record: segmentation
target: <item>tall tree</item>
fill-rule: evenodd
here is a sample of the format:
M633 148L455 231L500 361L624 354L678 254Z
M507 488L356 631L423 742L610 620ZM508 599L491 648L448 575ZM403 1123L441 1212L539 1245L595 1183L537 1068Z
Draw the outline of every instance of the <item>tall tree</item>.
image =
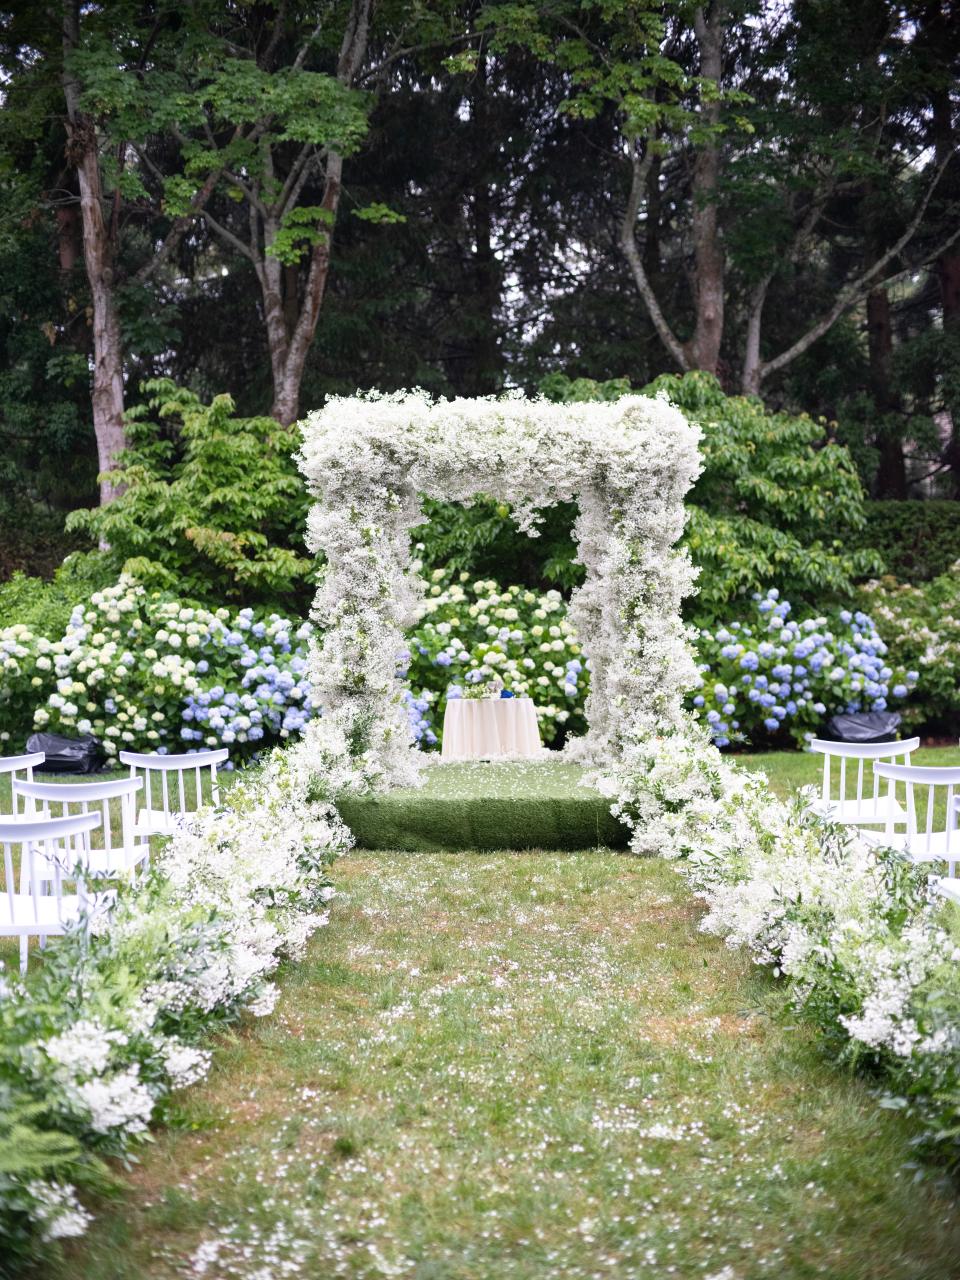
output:
M71 63L80 41L80 0L65 0L63 18L63 81L67 123L66 158L77 174L82 224L83 257L91 294L93 351L92 401L101 483L101 502L107 502L117 493L109 474L115 459L125 446L123 355L115 294L115 237L104 216L104 193L101 173L100 146L94 121L81 107L81 87Z
M569 84L562 110L586 118L611 110L617 125L613 144L626 165L629 184L618 240L628 270L663 346L678 369L703 369L733 381L731 363L738 365L741 388L753 394L802 355L867 295L930 261L960 237L953 229L934 246L922 237L929 206L943 177L945 162L925 162L922 148L905 157L864 127L864 91L882 114L895 82L899 58L911 35L910 24L895 7L868 0L843 12L844 36L838 39L836 6L820 0L800 0L786 16L747 1L712 0L706 5L613 2L596 7L554 0L542 5L490 5L487 18L500 46L521 43L564 71ZM765 337L765 307L772 288L831 233L825 219L832 200L881 164L883 180L896 188L905 212L901 225L875 256L851 261L830 302L775 349ZM657 287L648 273L649 239L661 236L657 219L669 168L681 189L682 257L689 279L689 303L677 307L676 295Z

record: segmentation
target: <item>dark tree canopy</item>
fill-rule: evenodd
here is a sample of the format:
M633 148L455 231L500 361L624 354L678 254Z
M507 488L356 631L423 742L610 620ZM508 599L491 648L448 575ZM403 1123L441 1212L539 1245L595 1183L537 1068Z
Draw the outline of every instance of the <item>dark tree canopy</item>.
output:
M240 412L289 422L331 392L419 385L441 394L490 394L515 385L534 390L550 374L643 385L660 375L702 369L729 391L762 395L769 408L825 418L875 497L960 496L960 162L957 145L960 30L947 0L895 5L886 0L709 3L597 0L443 1L422 6L367 0L180 4L170 0L64 1L59 11L20 0L0 14L4 110L0 124L0 420L6 512L23 505L54 514L93 500L96 472L125 440L124 413L144 401L143 380L169 376L206 400L228 392Z

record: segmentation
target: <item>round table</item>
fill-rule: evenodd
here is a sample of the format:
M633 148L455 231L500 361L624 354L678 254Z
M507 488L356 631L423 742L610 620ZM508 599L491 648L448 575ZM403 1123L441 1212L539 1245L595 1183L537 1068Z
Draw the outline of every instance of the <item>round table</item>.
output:
M534 704L530 697L454 699L447 702L444 720L441 759L453 760L529 757L538 755L542 749Z

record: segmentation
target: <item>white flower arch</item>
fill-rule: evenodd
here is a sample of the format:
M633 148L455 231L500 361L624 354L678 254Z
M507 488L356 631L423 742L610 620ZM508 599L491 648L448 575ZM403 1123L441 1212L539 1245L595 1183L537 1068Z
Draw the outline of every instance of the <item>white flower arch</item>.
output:
M587 580L571 599L569 616L592 667L587 736L576 745L580 758L598 763L615 758L627 739L668 731L682 722L681 694L697 680L680 616L681 599L692 589L693 572L687 556L675 547L684 525L683 498L700 470L699 429L664 399L630 396L613 403L558 404L521 397L433 401L421 392L331 399L302 423L301 469L316 500L308 520L308 545L327 559L312 613L321 637L311 659L311 679L324 714L309 727L307 747L336 786L396 785L418 779L417 757L395 673L405 633L417 621L424 586L411 567L410 530L424 521L420 495L468 503L480 491L512 506L519 528L536 535L537 509L565 500L578 503L575 537Z

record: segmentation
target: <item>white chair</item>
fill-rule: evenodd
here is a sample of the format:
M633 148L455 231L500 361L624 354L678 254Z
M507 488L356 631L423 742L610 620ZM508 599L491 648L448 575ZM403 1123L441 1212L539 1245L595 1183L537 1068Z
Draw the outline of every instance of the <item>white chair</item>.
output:
M28 943L31 936L37 936L43 945L47 936L60 935L96 907L98 895L89 893L83 873L84 857L90 834L100 823L100 814L86 814L58 819L0 819L0 844L3 850L3 891L0 895L0 936L20 938L20 972L26 973L28 961ZM21 878L29 887L26 892L17 892L13 852L15 847L20 849ZM69 894L64 893L64 882L76 880L76 892Z
M225 748L174 755L144 754L127 751L119 751L120 762L130 765L130 776L135 779L142 771L144 778L143 805L136 820L136 833L144 836L172 834L177 828L179 818L184 814L194 811L204 806L204 778L208 772L210 797L215 806L219 805L219 786L217 780L217 767L227 761L230 752ZM188 790L184 779L189 772L194 774L194 803L188 803ZM170 796L170 777L176 774L176 787L173 803ZM157 785L153 775L159 775L159 797L162 808L155 807Z
M820 798L810 807L819 816L841 824L864 825L888 824L892 813L894 825L905 825L908 817L895 798L895 784L891 782L886 796L881 796L879 777L874 771L871 794L864 796L864 766L866 761L901 760L906 766L910 755L919 745L920 739L916 737L902 741L867 744L835 742L815 739L810 742L810 750L823 754L823 769ZM847 797L847 760L857 761L856 797ZM832 793L832 760L839 761L836 797Z
M46 755L42 752L36 752L6 757L0 757L0 775L11 775L11 783L17 782L17 775L22 772L26 781L33 781L33 769L44 762ZM18 813L14 796L11 801L13 815Z
M902 852L913 863L946 863L949 877L954 877L956 864L960 861L960 830L955 826L954 803L960 783L960 767L894 765L879 763L874 765L875 772L887 781L906 784L907 829L905 834L894 833L892 818L883 833L876 832L864 833L869 843L893 848ZM915 787L927 787L924 828L918 829ZM946 788L946 805L943 829L936 826L936 804L937 788Z
M148 862L150 849L148 836L136 833L136 797L143 785L140 779L122 778L107 781L76 783L14 782L14 795L35 806L35 812L46 819L64 818L94 812L98 814L103 835L102 847L95 847L91 841L86 853L90 874L109 877L125 875ZM115 820L113 807L116 802L119 806L119 818ZM22 880L21 893L26 891L26 885Z
M935 887L940 894L960 906L960 878L951 877L938 880ZM960 794L955 794L953 798L952 812L948 807L947 821L948 826L952 829L960 827Z

